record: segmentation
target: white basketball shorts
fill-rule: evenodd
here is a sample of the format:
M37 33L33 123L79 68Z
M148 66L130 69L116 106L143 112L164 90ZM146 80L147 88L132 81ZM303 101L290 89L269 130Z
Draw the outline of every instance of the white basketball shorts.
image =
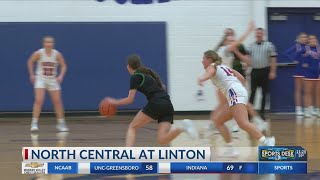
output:
M61 90L61 86L60 85L58 82L55 77L46 77L36 76L35 81L34 88L44 88L48 90L49 91Z
M239 83L240 84L234 84L227 90L226 95L227 100L230 107L237 104L243 104L247 105L248 101L248 93L244 86L243 85Z

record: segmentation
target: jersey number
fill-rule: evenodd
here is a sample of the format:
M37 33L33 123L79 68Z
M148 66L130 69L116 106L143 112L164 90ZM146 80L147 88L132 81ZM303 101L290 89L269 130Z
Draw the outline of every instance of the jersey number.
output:
M232 71L233 70L228 69L230 68L225 67L221 67L221 69L222 69L226 72L227 76L234 76L234 75Z
M46 76L53 76L54 72L54 68L43 68L43 75Z

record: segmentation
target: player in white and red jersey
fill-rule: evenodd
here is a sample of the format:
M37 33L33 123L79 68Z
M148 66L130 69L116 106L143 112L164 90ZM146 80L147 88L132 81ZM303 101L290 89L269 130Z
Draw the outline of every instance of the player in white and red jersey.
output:
M60 131L67 131L69 130L66 125L64 115L64 110L61 98L61 88L60 84L62 83L67 67L63 57L61 53L54 49L54 38L50 36L43 37L43 48L34 52L28 61L28 68L30 79L34 86L35 96L35 103L34 101L32 120L31 127L30 131L38 131L38 121L44 100L46 91L48 91L51 97L54 108L56 112L57 122L58 122L56 127ZM36 74L34 72L33 64L37 62ZM60 73L57 77L57 69L60 64Z
M215 126L219 131L223 137L227 144L227 146L232 146L232 140L231 135L229 131L225 125L225 122L229 120L233 117L241 129L242 129L249 133L254 139L258 140L261 145L273 146L275 143L275 137L266 138L253 124L249 122L247 106L248 100L248 93L244 85L246 82L245 78L238 72L222 64L222 60L217 53L211 50L209 50L204 53L202 64L206 70L205 74L201 76L198 80L198 84L202 85L204 81L211 79L212 82L219 90L224 96L229 106L220 106L215 110L218 118L213 117L213 119Z
M226 36L224 42L223 46L220 47L216 52L222 60L222 64L228 67L231 67L233 63L234 59L234 54L235 54L244 62L248 64L250 64L250 60L247 56L242 54L237 50L239 45L242 43L255 28L254 22L250 22L248 25L247 31L244 32L239 39L235 40L233 36L232 37ZM251 116L252 120L256 125L260 131L264 131L267 130L267 123L264 122L250 103L248 103L247 106L249 115ZM225 96L219 91L217 91L217 96L219 100L218 108L226 106L227 104L225 101ZM231 128L231 132L238 132L239 128L236 122L232 119L231 121L228 121L227 126ZM208 128L205 128L212 132L216 133L218 131L210 121ZM216 111L212 112L212 117L216 116Z

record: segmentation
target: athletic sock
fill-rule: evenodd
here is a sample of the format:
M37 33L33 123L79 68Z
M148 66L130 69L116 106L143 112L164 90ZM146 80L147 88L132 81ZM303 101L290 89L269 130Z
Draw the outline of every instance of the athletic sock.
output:
M32 118L32 123L38 123L38 118Z
M63 118L61 118L56 120L58 121L56 122L61 123L65 123L65 119Z
M302 106L296 106L296 111L302 111Z
M226 147L233 147L233 143L231 142L227 143L226 142Z
M261 144L265 144L266 140L266 138L267 137L263 136L257 141Z

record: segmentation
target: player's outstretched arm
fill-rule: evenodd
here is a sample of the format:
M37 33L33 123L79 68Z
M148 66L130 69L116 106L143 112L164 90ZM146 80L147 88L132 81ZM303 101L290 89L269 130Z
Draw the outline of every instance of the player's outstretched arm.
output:
M230 44L228 48L230 52L231 51L232 51L238 47L238 45L240 45L249 35L255 28L254 22L252 20L250 23L249 21L248 27L245 33L237 40L231 44Z
M136 92L137 90L135 89L131 89L129 92L128 97L120 99L118 99L108 98L109 103L119 106L131 104L133 103L135 98Z
M203 75L199 77L198 81L198 85L202 86L204 84L202 83L208 80L213 76L215 75L216 71L215 67L213 66L209 66L206 70L206 71Z

